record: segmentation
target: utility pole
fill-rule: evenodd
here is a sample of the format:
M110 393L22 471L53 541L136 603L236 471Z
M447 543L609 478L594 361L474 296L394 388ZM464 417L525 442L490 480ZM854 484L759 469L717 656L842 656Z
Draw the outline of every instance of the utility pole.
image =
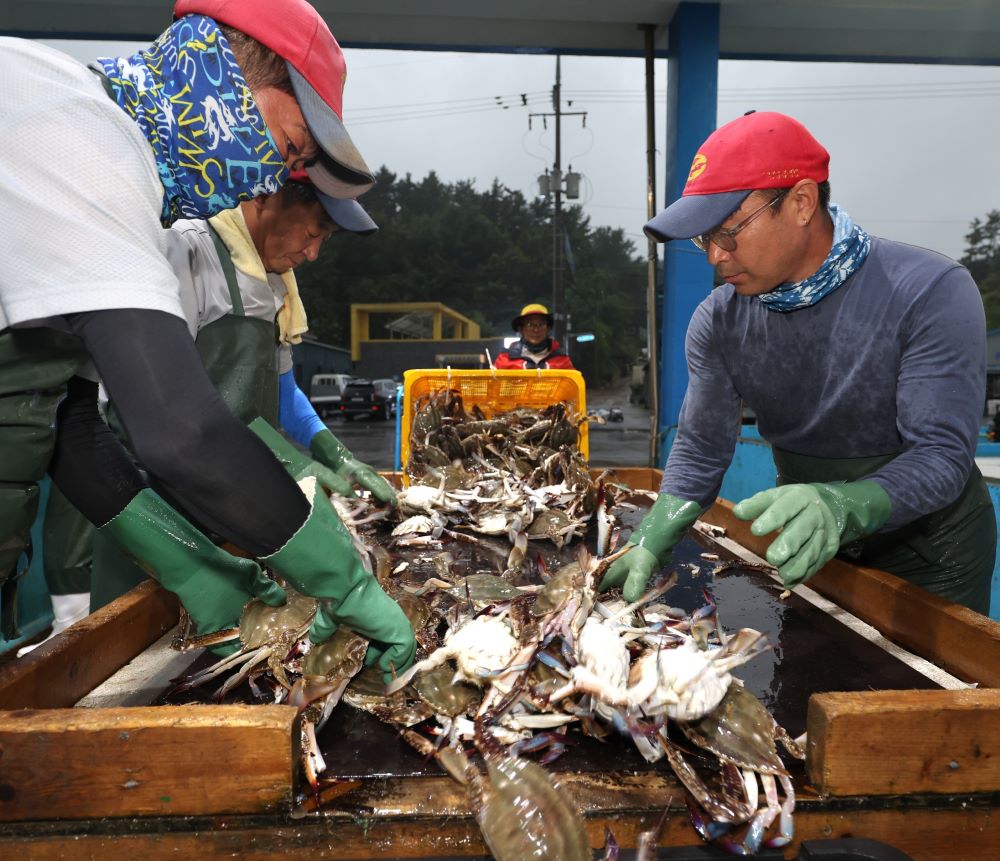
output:
M556 54L556 77L552 92L553 111L549 113L529 113L529 130L532 118L541 117L544 124L549 116L555 119L555 159L552 171L548 176L547 190L554 195L552 259L553 283L551 305L550 310L555 320L555 332L560 335L565 335L564 324L566 320L565 302L563 282L563 252L562 245L561 214L563 187L564 177L561 170L561 119L565 116L581 116L584 127L586 122L586 112L563 112L561 105L561 56ZM579 186L579 174L573 174L576 178L576 188ZM573 198L578 194L571 191L566 196Z
M554 200L553 223L553 275L552 312L554 313L557 333L563 336L569 327L559 325L565 318L563 290L562 251L560 244L561 207L562 195L561 154L561 55L556 55L556 78L552 93L553 108L555 115L555 159L553 172Z
M656 242L649 237L647 244L647 281L646 304L647 354L648 361L647 384L650 431L648 465L655 468L658 464L659 448L659 386L656 311L656 278L658 270L658 252ZM644 33L647 170L647 221L656 215L654 68L654 43L655 25L641 25Z

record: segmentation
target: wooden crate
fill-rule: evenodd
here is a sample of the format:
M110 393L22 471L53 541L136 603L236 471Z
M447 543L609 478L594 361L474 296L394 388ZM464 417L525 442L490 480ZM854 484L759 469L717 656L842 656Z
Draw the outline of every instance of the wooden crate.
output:
M1000 790L1000 731L1000 672L1000 624L881 571L859 567L835 558L808 581L811 588L880 631L884 636L968 682L978 683L980 689L961 691L881 691L813 694L807 717L809 777L815 787L825 795L892 795L933 792L995 792ZM762 557L773 536L753 536L747 523L734 517L731 504L720 499L702 520L726 529L726 536Z
M446 777L352 781L324 789L322 812L292 808L298 752L294 709L282 706L203 706L78 710L69 706L172 627L178 612L170 596L149 582L0 672L0 794L0 857L128 859L191 858L410 858L483 854L485 849L462 788ZM862 836L887 842L917 859L994 858L1000 839L998 745L1000 626L884 574L833 561L809 585L907 647L982 688L963 691L874 692L813 695L809 705L808 783L799 786L794 840L784 854L793 858L802 840ZM564 779L584 814L593 847L602 846L607 825L626 848L670 806L662 845L684 845L696 842L684 809L684 791L667 770L653 775L569 775ZM759 554L765 547L721 500L703 519L726 528L728 537ZM656 489L661 475L655 469L617 469L618 478L639 489Z

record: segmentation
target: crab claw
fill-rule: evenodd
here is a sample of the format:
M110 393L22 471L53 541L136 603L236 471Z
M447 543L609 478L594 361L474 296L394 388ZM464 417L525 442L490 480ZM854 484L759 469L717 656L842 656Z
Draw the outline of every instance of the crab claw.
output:
M718 822L708 819L703 813L702 809L697 805L689 794L686 799L686 803L690 819L694 828L705 841L711 843L718 840L723 845L722 839L729 833L731 826L727 823ZM724 846L729 852L729 845ZM732 843L732 841L725 841L725 843ZM745 854L736 852L731 854Z

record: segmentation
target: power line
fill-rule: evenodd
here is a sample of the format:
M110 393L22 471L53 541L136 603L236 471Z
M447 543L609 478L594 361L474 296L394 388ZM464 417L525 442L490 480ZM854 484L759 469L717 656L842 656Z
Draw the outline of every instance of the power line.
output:
M944 88L948 89L961 88L965 91L969 88L992 88L1000 86L1000 79L995 80L903 82L869 83L847 83L824 85L785 85L738 87L721 87L719 93L754 93L758 92L781 93L810 93L839 92L847 90L860 91L893 90L919 90L923 91ZM637 94L634 88L620 88L618 89L593 89L567 90L563 93L567 96L618 96L622 94ZM657 95L663 95L666 90L657 90Z
M352 113L359 113L367 111L382 111L402 109L410 109L420 107L432 107L457 105L465 103L497 103L508 99L519 103L523 96L535 98L543 96L547 97L547 93L541 92L533 92L531 93L523 93L474 97L417 103L412 102L394 105L360 106L352 109Z
M950 82L903 82L887 84L862 84L815 86L736 87L719 89L719 102L759 102L763 99L818 102L848 100L854 101L952 99L1000 96L1000 81L954 81ZM354 107L351 112L351 125L377 124L417 119L436 119L497 110L525 107L547 99L549 94L543 91L472 97L417 103ZM610 104L625 105L641 104L645 98L642 93L629 89L564 90L565 101L585 101L594 105ZM657 98L665 98L666 90L655 93Z
M382 117L367 117L356 120L350 120L350 127L355 127L368 124L377 124L418 119L429 119L465 115L477 113L490 112L497 110L494 105L474 108L451 110L445 110L434 112L421 112L409 114L403 113L393 114Z

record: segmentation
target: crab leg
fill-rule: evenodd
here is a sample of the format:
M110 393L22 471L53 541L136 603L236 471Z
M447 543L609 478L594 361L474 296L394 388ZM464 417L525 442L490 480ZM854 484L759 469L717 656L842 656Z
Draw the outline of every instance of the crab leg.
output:
M255 666L267 660L271 655L273 650L271 646L263 646L255 652L251 653L251 656L241 668L239 672L230 677L216 692L214 696L216 700L221 701L225 696L229 692L241 683Z
M779 835L764 842L765 848L777 848L787 845L791 840L794 834L794 829L792 816L795 804L794 788L789 777L785 775L779 775L779 780L785 793L785 799L780 808Z
M266 645L251 653L238 652L195 674L181 681L174 690L175 694L189 690L215 678L235 666L267 649Z
M305 721L303 727L303 732L306 744L306 752L303 758L306 769L307 780L314 791L318 789L318 775L324 772L327 767L316 738L315 727L310 721Z

